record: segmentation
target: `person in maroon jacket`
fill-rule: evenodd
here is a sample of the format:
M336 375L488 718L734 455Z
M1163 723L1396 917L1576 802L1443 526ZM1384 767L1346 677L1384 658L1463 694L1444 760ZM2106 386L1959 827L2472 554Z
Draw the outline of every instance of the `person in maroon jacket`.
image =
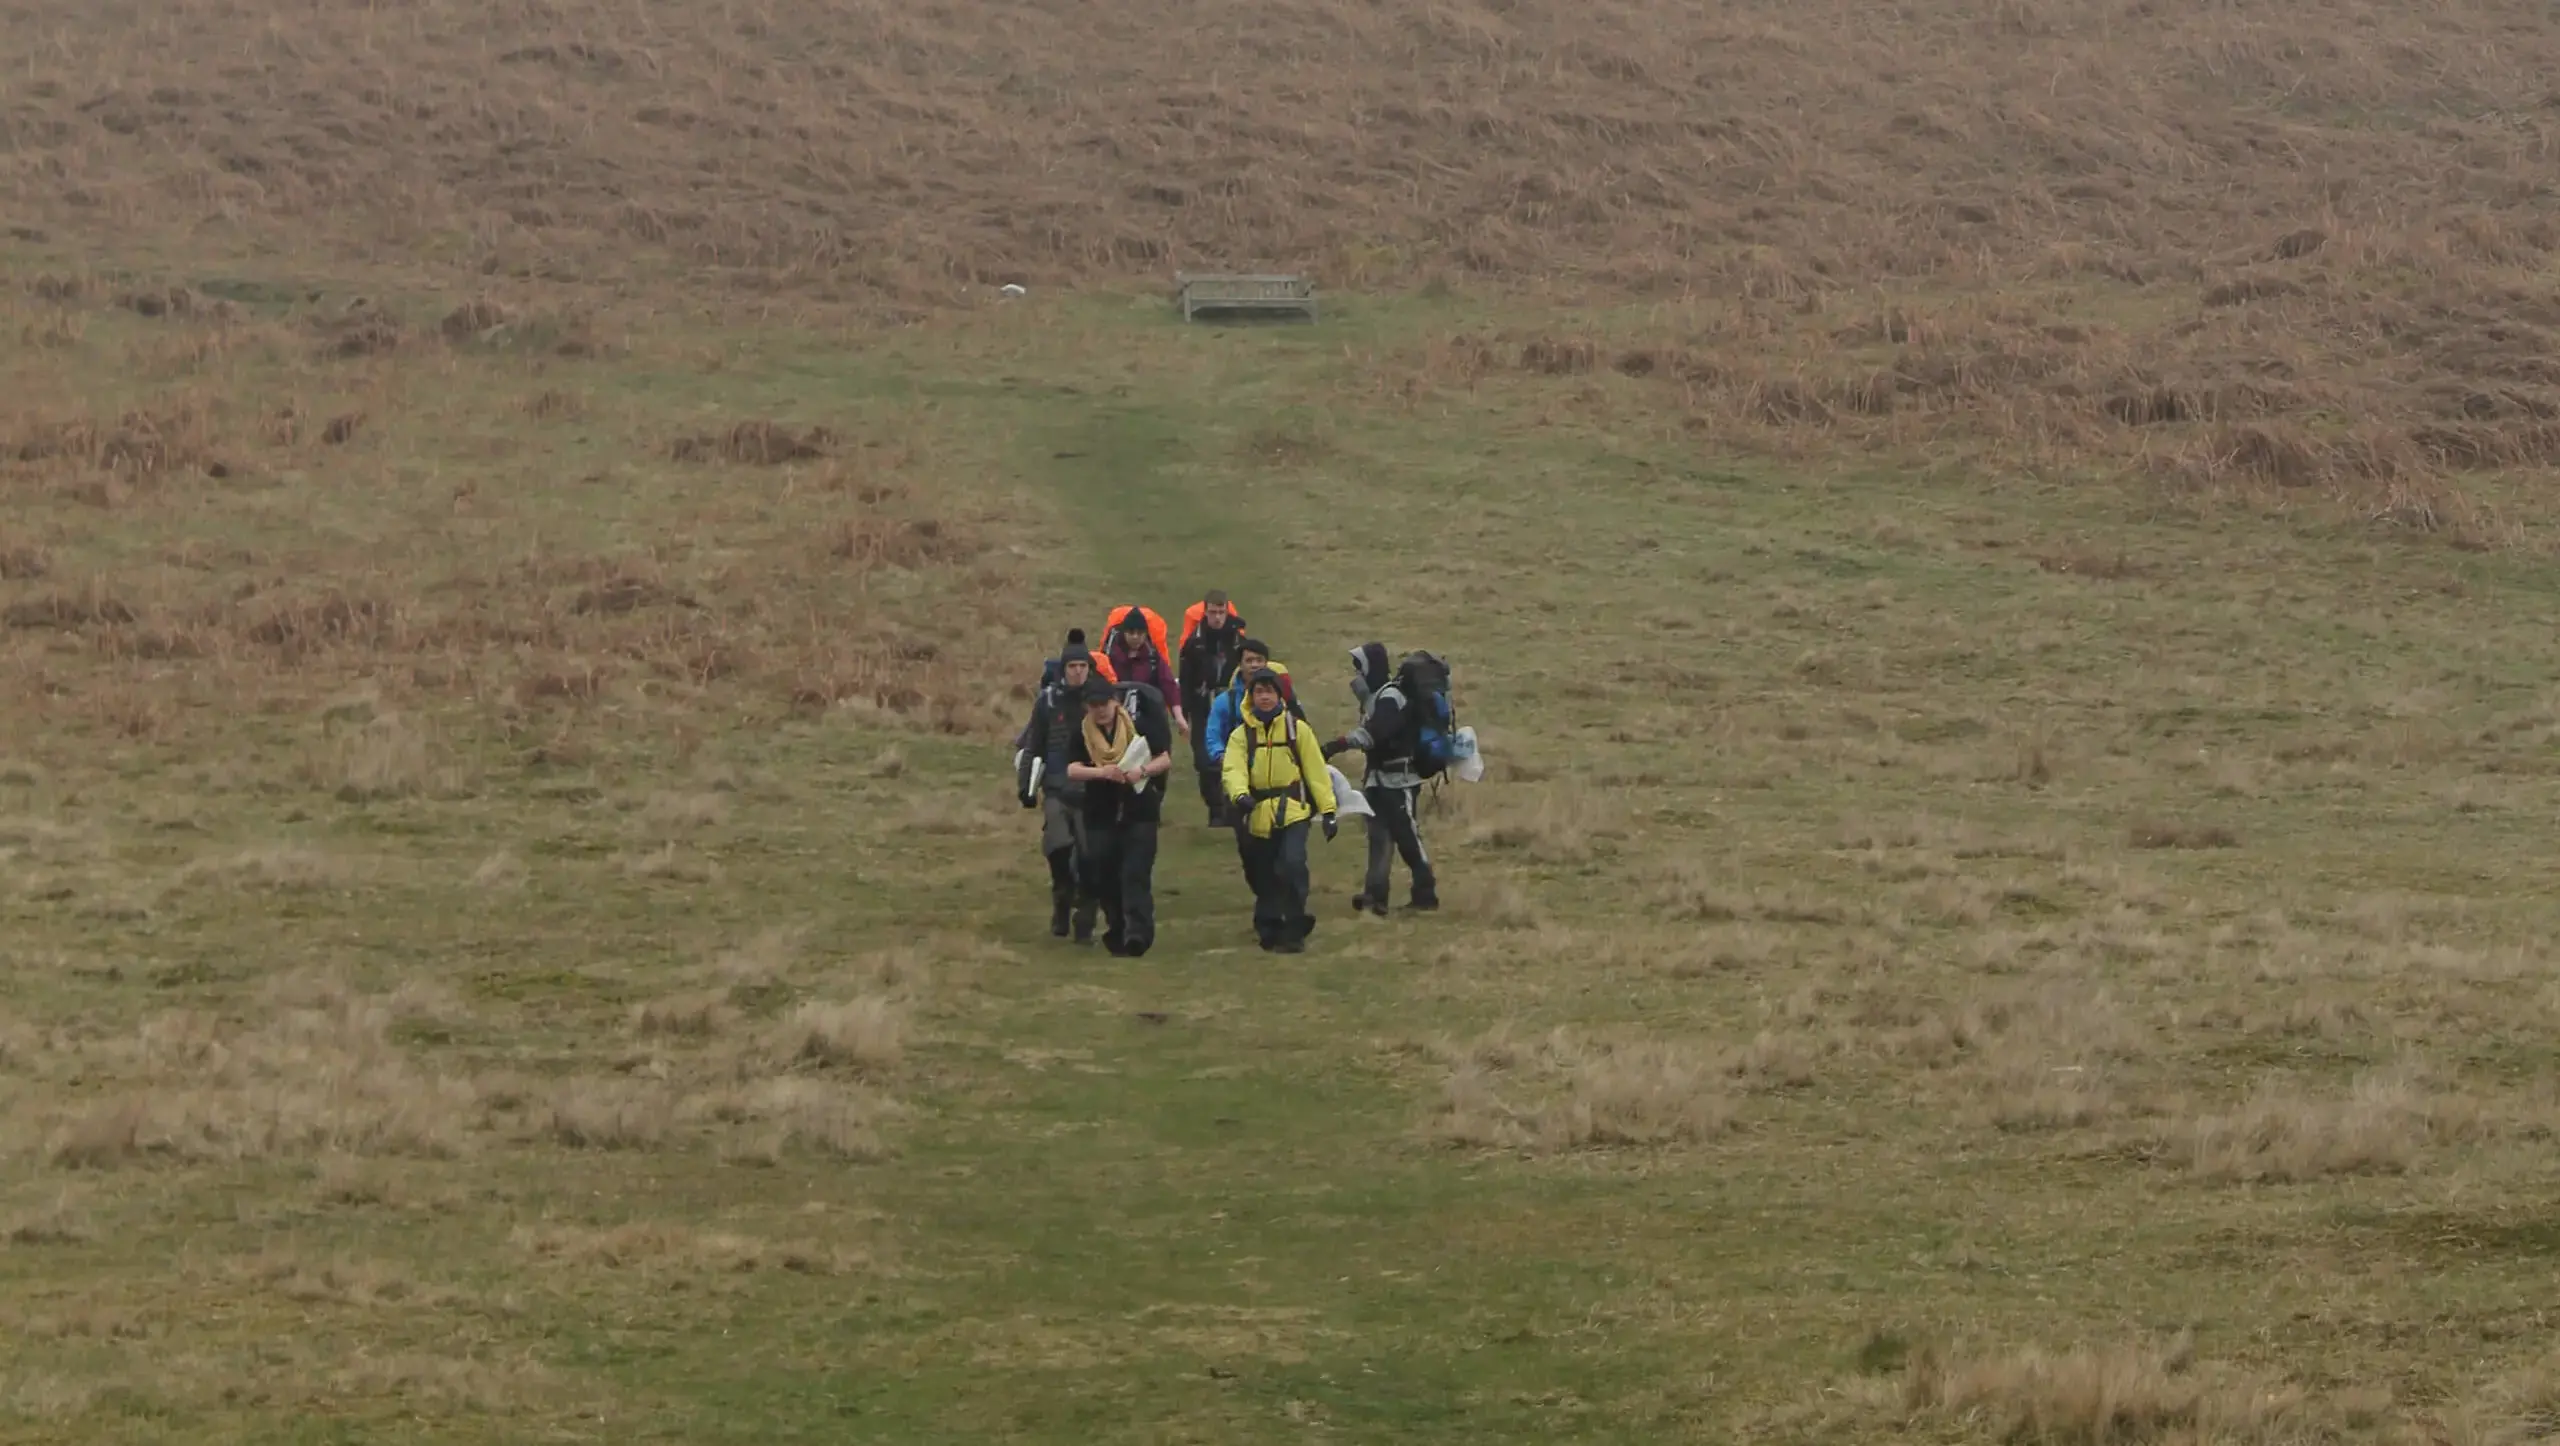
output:
M1186 734L1190 731L1174 662L1158 648L1156 640L1162 629L1160 621L1150 627L1150 615L1143 607L1131 606L1120 612L1104 650L1114 676L1122 684L1143 683L1155 688L1168 705L1175 731Z

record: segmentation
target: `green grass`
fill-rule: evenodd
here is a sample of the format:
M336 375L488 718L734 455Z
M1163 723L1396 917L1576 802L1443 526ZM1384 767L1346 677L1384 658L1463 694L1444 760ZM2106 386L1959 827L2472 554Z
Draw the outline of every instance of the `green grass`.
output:
M1383 302L1312 330L1183 330L1151 303L1038 300L866 342L634 329L623 352L577 363L436 351L348 370L254 347L180 382L252 415L281 389L366 400L375 429L341 458L305 448L246 488L168 479L103 512L16 479L11 523L56 559L9 602L97 573L141 596L190 597L152 561L179 541L259 552L259 568L394 592L415 608L538 605L502 561L660 550L766 668L693 689L626 667L592 705L507 703L517 657L493 648L476 691L406 681L410 659L149 673L21 631L8 666L59 679L68 702L18 695L0 866L1 1223L33 1221L0 1247L0 1440L716 1441L1982 1439L2000 1415L1905 1414L1894 1380L1921 1342L1979 1353L2193 1337L2204 1372L2303 1387L2306 1419L2373 1436L2541 1358L2555 992L2541 965L2554 712L2539 559L2415 544L2339 522L1878 465L1803 472L1694 453L1653 392L1614 377L1381 386L1383 359L1453 310ZM1159 877L1161 948L1132 963L1048 940L1035 821L1006 798L1003 739L1042 649L1132 597L1170 615L1210 584L1231 588L1329 731L1348 720L1341 655L1366 637L1446 653L1495 768L1428 821L1452 906L1434 919L1354 922L1358 834L1316 849L1318 933L1300 959L1255 953L1233 852L1177 777ZM222 1065L133 1047L147 1022L201 1010L232 1042L277 1018L274 981L318 969L363 995L433 986L383 1036L410 1067L535 1101L462 1112L456 1158L257 1148L71 1170L46 1154L62 1122L111 1091L219 1092ZM812 568L807 540L846 509L823 469L685 468L663 445L752 415L836 427L918 513L960 519L995 550L964 566L846 575ZM564 1149L538 1108L558 1078L687 1098L786 1076L899 1107L875 1118L882 1158L741 1151L760 1126L687 1113L625 1150ZM1730 1128L1650 1143L1544 1148L1541 1108L1606 1091L1611 1045L1648 1041L1703 1059ZM878 626L939 640L931 671L966 698L961 736L875 706L786 707L792 648ZM368 673L402 715L435 723L437 780L371 803L336 797L322 707ZM911 1011L904 1053L867 1073L794 1062L772 1035L800 1002L870 996ZM173 383L118 363L157 333L101 313L74 350L12 359L99 384L108 415ZM2258 1162L2199 1169L2198 1128L2280 1073L2302 1096ZM1522 1123L1516 1148L1453 1144L1438 1109L1469 1052ZM634 1035L635 1005L722 991L738 1018L709 1039ZM2360 1071L2424 1068L2413 1106L2322 1128ZM338 864L281 886L188 865L286 846ZM79 711L105 694L165 699L167 727L133 739ZM2228 831L2230 848L2135 848L2136 828ZM548 386L587 398L571 423L531 420L519 400ZM2031 1097L2070 1070L2104 1082L2057 1115ZM2140 571L2108 580L2038 562L2119 553ZM521 888L473 882L501 851L523 867ZM2389 1409L2360 1416L2339 1393L2380 1385ZM588 621L567 654L625 637Z

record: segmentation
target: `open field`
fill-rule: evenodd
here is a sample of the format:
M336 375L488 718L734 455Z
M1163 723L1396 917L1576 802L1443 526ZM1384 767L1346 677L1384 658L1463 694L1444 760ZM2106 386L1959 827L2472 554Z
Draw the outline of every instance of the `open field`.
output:
M20 6L1 22L0 537L0 1441L2356 1441L2515 1446L2560 1435L2559 996L2547 821L2560 798L2548 559L2556 34L2532 8L1924 7L1266 6L1271 66L1230 70L1156 8L425 4L373 8ZM1446 652L1494 768L1428 818L1451 906L1428 920L1350 918L1356 834L1316 852L1321 927L1303 958L1255 954L1231 847L1177 801L1159 874L1162 945L1134 963L1049 941L1035 821L1010 802L1003 755L1041 652L1131 596L1167 609L1223 583L1339 727L1342 650L1370 636ZM1310 266L1330 290L1319 329L1183 329L1156 281L1203 258Z

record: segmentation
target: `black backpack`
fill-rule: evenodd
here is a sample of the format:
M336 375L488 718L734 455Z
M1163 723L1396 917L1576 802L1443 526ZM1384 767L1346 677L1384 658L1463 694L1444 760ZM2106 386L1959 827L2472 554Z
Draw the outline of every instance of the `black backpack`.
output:
M1457 724L1450 689L1451 671L1446 661L1427 651L1416 651L1401 662L1394 681L1406 703L1404 731L1410 745L1414 771L1423 780L1436 779L1456 762Z

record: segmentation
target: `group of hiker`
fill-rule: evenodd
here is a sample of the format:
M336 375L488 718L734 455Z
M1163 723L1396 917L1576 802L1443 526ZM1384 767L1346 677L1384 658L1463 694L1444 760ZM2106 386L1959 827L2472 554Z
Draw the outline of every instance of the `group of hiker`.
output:
M1016 787L1022 805L1042 812L1041 848L1049 867L1052 935L1088 944L1099 914L1106 951L1122 958L1143 956L1155 939L1153 872L1177 735L1184 735L1209 827L1232 830L1253 905L1254 932L1266 952L1300 953L1314 928L1308 843L1311 828L1334 840L1345 810L1366 817L1369 865L1353 910L1387 914L1392 860L1401 855L1411 876L1409 909L1437 909L1437 879L1416 818L1420 791L1428 781L1472 753L1472 731L1455 728L1445 662L1425 651L1392 664L1385 644L1371 641L1349 651L1356 726L1320 742L1287 667L1254 635L1226 592L1212 590L1184 612L1179 634L1169 639L1162 615L1136 604L1109 610L1099 647L1071 628L1059 653L1046 661L1028 721L1016 739ZM1344 798L1331 759L1356 749L1367 767L1355 798Z

